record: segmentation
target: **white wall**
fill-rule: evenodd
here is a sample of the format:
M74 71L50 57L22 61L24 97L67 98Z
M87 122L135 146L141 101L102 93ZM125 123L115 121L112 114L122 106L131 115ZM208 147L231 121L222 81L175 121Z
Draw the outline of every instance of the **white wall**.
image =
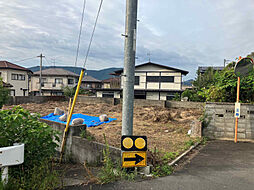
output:
M120 98L120 92L115 91L114 94L114 98Z
M0 69L1 74L1 78L2 76L4 82L9 83L14 87L10 88L11 90L15 90L15 96L23 96L24 94L23 89L26 89L25 96L28 96L28 72L26 71L17 70L9 69ZM13 75L11 74L20 74L25 75L25 80L12 80L11 76Z
M103 92L101 91L97 91L96 94L97 97L101 97L102 99L103 95L102 96Z
M44 82L44 87L42 87L42 91L43 89L54 90L61 90L63 86L64 88L65 86L74 87L76 85L75 81L75 77L57 76L42 76L42 78L46 78L46 82ZM40 85L39 80L39 76L32 76L31 79L31 91L39 91ZM55 84L55 81L56 78L62 78L63 80L63 84ZM70 85L68 83L68 79L72 79L74 80L74 84ZM56 85L54 87L53 84L54 84Z
M164 68L159 66L149 65L144 65L146 66L139 67L135 69L135 76L139 76L139 85L135 85L134 88L137 89L155 89L174 90L181 90L182 75L181 72L177 72L177 71ZM146 76L173 76L174 78L174 82L162 82L160 86L159 83L160 82L148 82L146 87ZM121 86L123 89L123 80L125 80L127 78L123 76L121 78Z
M146 99L151 100L159 100L159 92L147 92L146 95Z

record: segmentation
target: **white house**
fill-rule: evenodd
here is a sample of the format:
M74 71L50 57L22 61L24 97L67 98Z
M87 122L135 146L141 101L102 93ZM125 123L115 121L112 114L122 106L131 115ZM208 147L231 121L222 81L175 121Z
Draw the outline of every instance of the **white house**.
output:
M12 96L28 96L29 92L29 75L33 72L28 69L15 64L11 63L7 61L0 61L0 76L3 80L3 82L11 84L12 87L10 87Z
M175 95L177 93L181 94L183 92L182 85L182 79L183 75L187 75L189 71L186 71L179 69L167 66L154 63L148 62L135 67L135 79L134 94L135 98L143 99L158 100L171 100ZM111 97L120 98L122 93L123 81L127 79L124 74L123 73L123 69L121 70L115 71L115 75L119 75L121 78L121 89L102 89L97 91L97 97Z
M55 95L63 95L63 91L62 88L67 86L71 87L75 87L77 82L78 82L79 75L76 74L67 70L60 68L48 68L50 69L46 69L42 70L42 84L41 88L42 92L42 95L46 96ZM31 77L31 87L30 87L32 96L33 95L39 95L40 83L40 71L36 71Z

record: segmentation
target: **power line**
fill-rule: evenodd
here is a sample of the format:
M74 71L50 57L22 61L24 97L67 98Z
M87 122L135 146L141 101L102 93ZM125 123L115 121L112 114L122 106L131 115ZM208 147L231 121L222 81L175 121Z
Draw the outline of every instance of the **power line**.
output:
M79 33L78 42L76 54L75 63L75 68L77 65L78 56L79 52L80 42L82 30L83 23L85 11L86 4L86 0L84 0L83 5L82 17L81 18L80 29Z
M97 23L101 9L103 2L103 0L101 0L99 8L97 14L94 26L90 40L86 55L84 63L83 68L85 68L88 57L90 50L93 38L97 24Z
M49 65L51 65L47 59L48 58L44 57L46 61Z
M16 61L13 62L15 63L21 62L32 59L37 58L36 56L34 57L32 57L20 60Z

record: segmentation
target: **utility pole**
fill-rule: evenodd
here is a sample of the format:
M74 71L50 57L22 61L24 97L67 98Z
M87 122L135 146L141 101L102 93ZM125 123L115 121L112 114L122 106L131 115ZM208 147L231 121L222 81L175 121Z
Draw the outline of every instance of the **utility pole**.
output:
M42 82L42 58L46 57L41 54L38 56L36 57L40 57L40 80L39 78L40 84L39 91L39 95L42 96L41 90Z
M138 0L126 0L126 12L125 35L125 45L124 52L125 50L124 64L123 87L123 96L122 119L122 135L133 135L133 115L134 95L134 91L135 69L135 65L136 43L136 39L137 17L137 12Z

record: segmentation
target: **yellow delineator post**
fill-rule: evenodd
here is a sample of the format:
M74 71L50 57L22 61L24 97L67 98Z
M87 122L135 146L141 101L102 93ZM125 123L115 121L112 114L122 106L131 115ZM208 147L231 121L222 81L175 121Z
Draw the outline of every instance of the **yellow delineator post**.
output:
M71 111L70 109L66 125L63 136L62 145L61 143L60 159L60 163L61 163L63 155L65 143L66 141L66 139L67 135L66 137L69 127L69 126L71 119L74 109L76 101L79 91L81 83L83 78L84 72L84 67L81 71L77 87L73 101L71 108Z
M239 99L240 89L240 77L238 77L237 86L237 96L236 103L239 103ZM235 137L234 142L237 143L237 137L238 123L238 119L240 118L236 117L235 120Z

